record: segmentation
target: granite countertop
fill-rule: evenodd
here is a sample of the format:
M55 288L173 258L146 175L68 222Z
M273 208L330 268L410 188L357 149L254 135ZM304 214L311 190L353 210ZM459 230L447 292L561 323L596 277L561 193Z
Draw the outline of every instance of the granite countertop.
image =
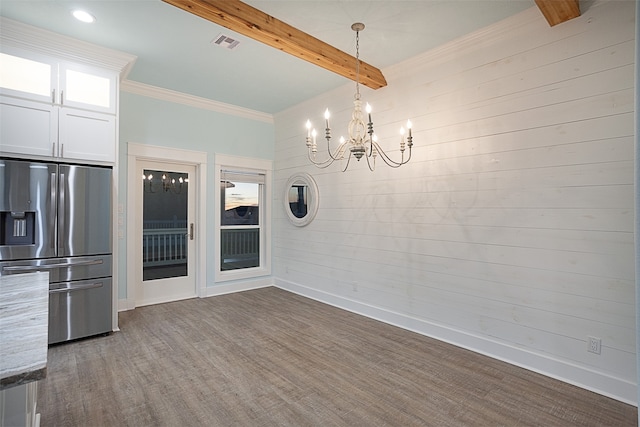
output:
M49 273L43 272L0 276L0 390L39 380L46 376L48 337Z

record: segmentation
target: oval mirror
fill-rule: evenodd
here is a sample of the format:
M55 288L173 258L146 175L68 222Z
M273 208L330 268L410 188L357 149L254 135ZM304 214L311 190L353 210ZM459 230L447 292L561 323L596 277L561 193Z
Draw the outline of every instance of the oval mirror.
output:
M285 187L284 202L285 211L291 223L297 226L304 226L310 223L315 216L318 208L318 188L313 178L308 173L298 173L291 176Z

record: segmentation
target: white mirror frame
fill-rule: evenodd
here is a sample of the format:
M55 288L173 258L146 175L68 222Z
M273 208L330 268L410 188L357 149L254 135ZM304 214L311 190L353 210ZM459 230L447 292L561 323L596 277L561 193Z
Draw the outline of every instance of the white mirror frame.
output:
M296 226L301 227L308 225L314 218L317 212L319 201L319 195L318 188L314 179L307 173L294 173L285 184L283 201L285 211L291 223ZM295 184L307 186L307 214L301 218L296 217L291 210L291 207L289 203L289 189Z

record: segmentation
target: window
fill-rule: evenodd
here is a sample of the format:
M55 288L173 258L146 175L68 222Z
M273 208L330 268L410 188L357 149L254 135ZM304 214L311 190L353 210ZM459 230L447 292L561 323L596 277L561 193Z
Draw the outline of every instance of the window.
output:
M217 207L216 224L218 231L218 244L217 262L218 280L230 280L261 276L270 274L270 240L268 206L270 192L268 186L271 170L271 161L227 157L216 155L216 177L219 187L219 206Z

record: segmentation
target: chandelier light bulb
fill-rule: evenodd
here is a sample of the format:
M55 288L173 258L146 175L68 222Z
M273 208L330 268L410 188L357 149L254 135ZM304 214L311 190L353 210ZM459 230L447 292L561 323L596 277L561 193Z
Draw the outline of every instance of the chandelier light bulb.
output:
M401 125L400 131L400 135L403 136L404 136L405 132L404 126L403 128Z
M307 137L311 137L311 129L312 125L310 121L311 120L307 120L306 125L307 133Z
M151 174L148 175L148 180L151 181L153 177L153 175Z

